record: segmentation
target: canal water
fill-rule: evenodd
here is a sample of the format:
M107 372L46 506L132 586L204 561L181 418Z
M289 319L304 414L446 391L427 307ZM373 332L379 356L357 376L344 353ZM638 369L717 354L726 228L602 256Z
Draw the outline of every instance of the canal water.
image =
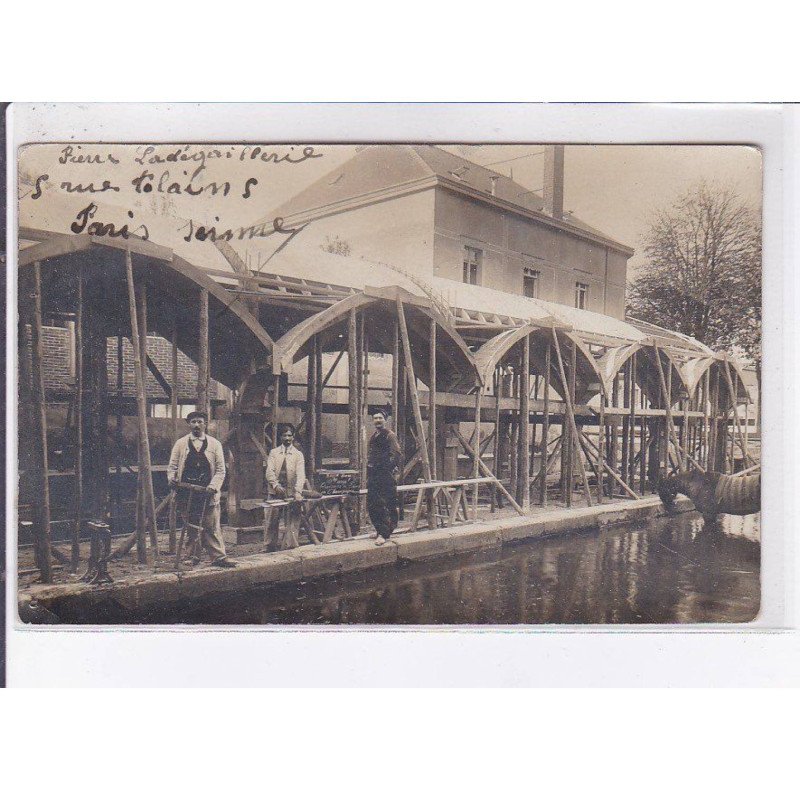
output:
M405 624L418 625L584 623L608 624L727 623L751 621L758 614L760 593L760 535L758 517L723 517L713 525L706 525L698 514L693 513L661 518L640 527L617 527L533 541L496 550L302 583L292 587L262 590L220 598L205 604L152 615L136 622L222 624Z

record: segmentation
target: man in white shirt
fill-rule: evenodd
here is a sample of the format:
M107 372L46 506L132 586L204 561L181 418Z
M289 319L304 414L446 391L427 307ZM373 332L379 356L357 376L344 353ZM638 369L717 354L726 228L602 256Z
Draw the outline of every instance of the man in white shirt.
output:
M223 448L220 442L206 433L207 417L203 412L193 411L186 417L191 433L178 439L173 447L167 471L167 478L171 488L175 488L178 482L204 487L208 500L205 513L201 522L201 542L211 557L213 566L224 568L237 566L235 562L227 557L221 529L219 495L226 473Z
M285 510L286 521L285 532L281 538L279 531L280 512L273 511L270 520L268 549L286 550L297 547L299 543L300 515L300 503L303 499L303 491L306 479L304 457L301 451L294 447L294 437L295 431L293 425L286 425L283 431L280 446L272 449L268 456L266 476L271 497L288 500L289 504Z

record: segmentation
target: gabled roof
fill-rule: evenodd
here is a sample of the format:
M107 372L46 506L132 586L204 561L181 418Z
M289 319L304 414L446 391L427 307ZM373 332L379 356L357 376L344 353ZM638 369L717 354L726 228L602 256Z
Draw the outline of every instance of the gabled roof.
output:
M456 191L477 192L481 200L535 215L539 221L599 239L625 252L632 253L632 249L618 242L572 215L556 221L544 214L542 197L506 176L433 145L421 144L366 145L354 157L311 184L254 224L270 224L277 216L295 222L339 212L350 208L353 204L366 203L381 198L387 190L416 190L441 183Z

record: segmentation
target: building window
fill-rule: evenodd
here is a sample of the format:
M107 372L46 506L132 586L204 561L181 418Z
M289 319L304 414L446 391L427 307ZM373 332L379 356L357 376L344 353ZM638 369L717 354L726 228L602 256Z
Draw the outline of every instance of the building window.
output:
M478 285L482 258L482 250L469 246L465 246L463 265L463 282L467 284Z
M527 297L535 298L539 297L539 285L541 273L537 270L531 268L525 267L523 269L523 295Z
M575 307L581 309L585 309L587 305L588 294L589 290L589 285L577 281L575 291Z

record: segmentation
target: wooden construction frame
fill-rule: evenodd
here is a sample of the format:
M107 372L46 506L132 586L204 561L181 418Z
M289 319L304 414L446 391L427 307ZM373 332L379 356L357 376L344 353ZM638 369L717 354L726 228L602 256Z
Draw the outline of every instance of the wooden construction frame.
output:
M521 514L554 501L570 506L573 501L572 469L577 469L579 495L589 506L619 495L639 499L656 469L690 465L731 468L733 443L752 461L736 401L749 399L739 368L724 355L671 345L667 336L627 341L585 333L553 317L529 319L449 314L443 304L401 285L356 288L254 273L220 247L233 272L198 268L167 249L146 241L101 241L85 236L51 236L20 251L20 280L32 301L21 320L21 350L30 367L20 381L33 412L29 433L36 442L31 484L43 499L32 521L41 580L52 581L52 560L64 558L51 542L46 405L42 368L42 270L69 268L78 288L72 313L77 319L75 492L68 562L73 571L79 566L81 530L92 502L84 502L85 435L84 287L99 274L93 265L105 258L111 281L124 275L127 315L107 336L117 336L118 354L128 326L133 347L137 433L140 456L139 524L116 551L120 555L136 545L139 559L159 554L158 514L171 504L168 497L156 503L147 421L149 410L148 369L167 398L173 439L178 438L178 405L194 400L199 409L210 410L209 381L222 382L236 397L227 444L233 456L232 483L243 470L260 471L267 452L263 437L264 422L272 422L273 438L291 413L302 415L310 480L323 465L323 414L348 414L348 462L364 479L366 467L366 419L379 387L371 377L376 353L391 355L391 386L385 389L405 459L403 481L420 472L422 481L402 493L415 496L412 529L426 516L429 528L477 519L483 496L492 512L505 503ZM196 398L178 398L178 355L182 350L198 366ZM146 334L151 326L171 344L171 369L158 370L147 352ZM346 403L332 400L327 384L347 353L349 392ZM197 324L192 335L164 310L189 297ZM307 359L303 397L288 394L288 373L302 359ZM284 328L269 327L272 308L292 311ZM121 432L123 395L121 378L116 388L117 430ZM171 506L168 523L170 552L175 548L176 518ZM561 492L547 477L562 459ZM452 474L459 457L468 459L468 478ZM172 277L181 285L176 295L160 296ZM389 310L384 326L376 330L374 318ZM110 509L98 509L109 516L119 512L119 497ZM311 524L321 543L332 537ZM238 354L226 363L225 348Z

